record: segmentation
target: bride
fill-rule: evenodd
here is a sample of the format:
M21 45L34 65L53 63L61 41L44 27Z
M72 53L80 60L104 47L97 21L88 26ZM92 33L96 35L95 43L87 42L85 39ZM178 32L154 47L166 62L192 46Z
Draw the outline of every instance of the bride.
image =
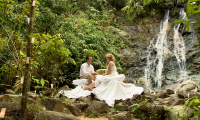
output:
M85 87L81 86L81 88L83 88L85 90L89 89L93 89L93 88L98 86L101 82L107 82L105 78L106 78L118 75L118 73L116 69L115 62L114 64L115 58L112 54L107 54L106 57L106 59L109 63L107 68L107 72L105 74L101 75L96 75L96 79L95 82L94 82L87 86L83 86Z

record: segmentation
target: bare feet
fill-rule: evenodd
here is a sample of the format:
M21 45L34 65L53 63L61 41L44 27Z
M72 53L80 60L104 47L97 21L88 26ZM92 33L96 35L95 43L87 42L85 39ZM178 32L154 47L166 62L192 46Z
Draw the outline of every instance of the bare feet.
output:
M81 85L81 88L84 90L86 90L85 86Z

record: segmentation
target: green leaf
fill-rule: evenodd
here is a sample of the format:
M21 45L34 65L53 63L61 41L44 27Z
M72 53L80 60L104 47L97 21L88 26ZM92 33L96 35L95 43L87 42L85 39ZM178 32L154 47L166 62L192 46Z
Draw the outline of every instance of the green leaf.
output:
M199 25L200 27L200 21L198 21L194 27L193 29L196 29Z
M193 106L194 109L198 111L198 108L195 106Z
M191 9L191 0L188 0L186 10L187 16L190 17Z
M185 22L186 27L189 32L189 20L180 19L178 20L177 20L171 23L172 24L179 24L183 22Z
M1 16L0 19L1 21L5 22L2 18Z
M44 83L45 83L44 79L41 79L40 84L41 82L42 87L44 87Z
M32 34L27 37L31 38L36 37L36 35L34 34Z
M193 10L192 15L194 15L198 13L200 13L200 9L194 11Z
M195 99L194 103L196 103L196 104L200 103L200 101L197 97L197 99Z

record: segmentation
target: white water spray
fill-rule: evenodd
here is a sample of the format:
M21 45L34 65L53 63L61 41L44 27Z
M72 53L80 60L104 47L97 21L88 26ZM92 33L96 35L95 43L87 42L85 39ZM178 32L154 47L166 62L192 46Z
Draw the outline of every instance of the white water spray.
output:
M186 65L185 64L186 60L185 55L185 44L182 36L179 32L179 30L180 24L176 24L178 25L175 25L173 29L174 29L174 35L173 39L174 47L174 54L177 60L179 67L180 71L179 72L179 77L177 81L177 83L178 81L180 86L180 83L185 80L188 76L186 69ZM185 13L184 8L181 8L179 14L180 17L178 18L183 19L187 20L186 11ZM176 89L175 87L175 93L178 88L179 87L178 85Z
M151 89L152 87L152 81L154 81L154 85L156 90L161 90L162 80L163 64L165 60L168 53L172 53L173 52L169 50L168 46L167 35L169 27L168 25L169 15L169 11L166 11L164 19L161 23L160 26L160 30L159 32L156 36L150 43L149 47L147 49L148 54L147 59L147 65L145 68L145 82L146 88ZM177 60L179 66L180 72L179 80L185 79L187 76L187 74L185 64L186 59L185 56L185 47L183 39L181 35L178 30L179 30L180 24L174 26L174 35L173 40L174 46L173 53L175 56ZM184 11L184 9L181 9L180 14L180 19L184 19L186 18L186 14Z

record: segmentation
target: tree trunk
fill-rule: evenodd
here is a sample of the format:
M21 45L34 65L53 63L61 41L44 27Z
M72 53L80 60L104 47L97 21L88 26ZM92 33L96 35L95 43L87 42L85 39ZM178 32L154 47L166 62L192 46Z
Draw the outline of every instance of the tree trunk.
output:
M26 63L25 70L24 80L22 93L21 108L20 113L20 117L23 118L25 111L27 108L27 91L29 91L30 85L29 76L30 78L29 73L30 69L30 65L31 49L31 39L29 36L28 40L27 49L27 57L29 57L29 63ZM32 6L33 1L34 1L36 0L31 0L31 5L30 14L29 18L30 16L29 30L29 34L30 36L33 32L33 26L34 10L35 6Z

